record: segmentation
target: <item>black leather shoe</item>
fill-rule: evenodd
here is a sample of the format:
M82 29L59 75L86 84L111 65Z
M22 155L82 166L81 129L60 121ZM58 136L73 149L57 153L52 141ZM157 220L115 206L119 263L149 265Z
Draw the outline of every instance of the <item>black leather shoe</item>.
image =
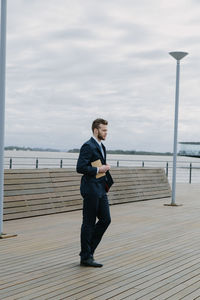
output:
M104 264L97 263L94 259L90 258L86 259L88 260L81 260L80 264L81 266L96 267L102 267L103 265Z

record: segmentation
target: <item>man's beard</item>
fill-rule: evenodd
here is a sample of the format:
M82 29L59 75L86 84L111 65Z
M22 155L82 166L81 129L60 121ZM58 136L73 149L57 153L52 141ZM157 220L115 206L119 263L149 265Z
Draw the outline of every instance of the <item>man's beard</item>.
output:
M98 131L98 139L101 140L105 140L105 139Z

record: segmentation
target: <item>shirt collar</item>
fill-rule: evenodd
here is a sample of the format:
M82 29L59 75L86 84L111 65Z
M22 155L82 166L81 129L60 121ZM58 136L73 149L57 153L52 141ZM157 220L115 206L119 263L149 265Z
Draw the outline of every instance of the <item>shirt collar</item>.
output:
M93 139L98 143L101 148L102 144L102 143L98 141L96 137L94 136L93 135Z

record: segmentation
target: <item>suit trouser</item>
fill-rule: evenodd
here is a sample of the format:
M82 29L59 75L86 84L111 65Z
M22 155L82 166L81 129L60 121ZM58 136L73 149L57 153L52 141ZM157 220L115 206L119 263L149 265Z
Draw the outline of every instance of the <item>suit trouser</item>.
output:
M81 229L81 251L80 253L81 259L86 259L93 256L94 252L96 248L100 242L103 235L109 225L111 221L109 205L107 195L105 194L99 198L95 198L91 196L85 197L83 201L83 221ZM98 222L96 224L96 218L98 218Z

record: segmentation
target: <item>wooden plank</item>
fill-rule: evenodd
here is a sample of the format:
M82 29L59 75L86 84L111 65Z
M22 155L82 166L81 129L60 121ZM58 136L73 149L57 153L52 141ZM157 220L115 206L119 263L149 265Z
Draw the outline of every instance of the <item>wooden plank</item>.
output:
M38 189L32 190L34 189L26 190L21 190L17 191L19 190L11 191L5 191L5 196L23 195L38 194L43 194L52 192L55 190L52 188L44 188L42 189Z
M5 202L19 201L24 200L31 200L44 199L48 198L55 197L57 196L55 192L51 192L51 193L33 194L25 195L17 195L5 196Z
M74 211L79 210L83 207L82 206L81 204L76 204L74 205L66 206L62 207L58 207L51 209L37 210L31 210L31 211L15 213L7 214L4 216L4 220L13 220L17 219L34 217L39 216L43 216L48 215L61 213L70 212Z
M6 177L8 178L4 180L4 186L6 187L8 185L22 184L31 183L31 184L36 183L51 183L51 179L47 177L43 178L28 178L30 179L25 178L21 179L23 178L17 178L11 179L10 177Z
M50 183L46 182L48 183L32 183L26 184L28 183L22 184L7 185L6 184L4 189L5 191L9 191L26 190L31 190L47 188L52 188L53 186L51 182Z
M4 180L12 179L16 179L16 177L20 179L29 179L34 178L32 179L42 178L46 178L48 177L48 173L39 173L41 174L35 173L27 173L25 174L21 173L17 174L13 173L7 173L4 178L6 179Z
M44 198L40 199L29 200L23 201L25 200L19 201L11 201L7 202L6 200L4 203L4 209L9 208L27 205L31 205L44 204L49 203L49 198ZM79 193L78 195L73 195L61 197L52 197L51 200L52 203L57 202L63 202L72 203L78 200L78 201L82 201L82 198Z

